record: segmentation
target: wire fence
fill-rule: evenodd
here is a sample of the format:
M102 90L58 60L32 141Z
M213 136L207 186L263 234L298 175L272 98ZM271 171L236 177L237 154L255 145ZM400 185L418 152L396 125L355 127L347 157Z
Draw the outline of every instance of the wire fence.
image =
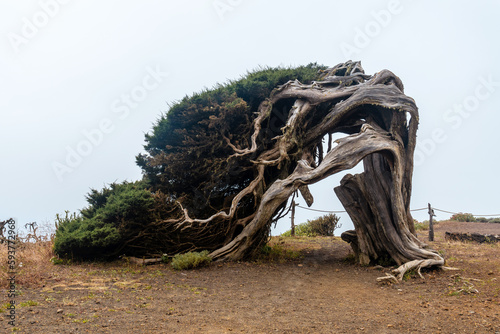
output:
M312 211L324 213L346 213L346 211L344 210L333 210L335 211L329 210L324 210L314 209L298 205L296 205L296 207L307 210ZM455 212L439 209L433 207L431 208L437 211L454 215L457 214L461 214L464 212ZM474 214L470 213L475 217L500 217L500 213L498 214L490 214L484 215ZM419 211L428 210L428 206L423 208L409 210L412 212Z

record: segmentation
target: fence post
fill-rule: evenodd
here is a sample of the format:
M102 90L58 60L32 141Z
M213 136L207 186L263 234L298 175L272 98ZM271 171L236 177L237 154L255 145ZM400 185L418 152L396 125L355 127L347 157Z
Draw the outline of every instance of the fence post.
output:
M294 200L292 203L291 216L291 236L294 237L295 235L295 226L294 222L295 214L295 207L298 203L297 204Z
M428 203L429 222L429 241L434 241L434 230L433 221L433 217L435 217L434 211L432 208L430 203Z

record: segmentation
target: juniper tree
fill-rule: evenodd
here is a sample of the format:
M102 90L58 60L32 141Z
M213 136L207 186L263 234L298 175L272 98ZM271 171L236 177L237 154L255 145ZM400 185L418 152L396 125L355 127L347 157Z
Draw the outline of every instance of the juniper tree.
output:
M160 117L146 136L145 152L137 157L137 163L143 170L145 186L154 198L149 221L142 224L143 231L131 241L127 239L128 249L153 250L178 253L193 250L209 249L211 257L217 260L238 260L252 255L267 240L272 223L285 214L292 195L298 190L310 206L314 200L307 187L332 175L352 168L361 163L365 170L359 174L345 176L335 191L354 223L355 230L344 234L343 239L350 242L361 264L375 263L381 259L392 258L400 267L394 272L401 277L408 268L444 265L444 259L416 238L410 208L414 152L419 116L415 101L406 95L401 80L387 69L368 76L358 62L349 61L330 68L313 64L295 68L268 68L249 73L243 78L185 98L171 106L167 113ZM343 135L342 139L332 140L339 134Z

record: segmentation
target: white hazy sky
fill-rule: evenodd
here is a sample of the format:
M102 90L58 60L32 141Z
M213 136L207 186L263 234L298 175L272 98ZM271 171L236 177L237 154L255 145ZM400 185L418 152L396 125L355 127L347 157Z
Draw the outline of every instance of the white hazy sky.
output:
M235 78L258 66L299 65L315 62L331 66L350 59L361 60L366 73L373 74L383 69L390 69L404 81L406 94L415 99L420 111L420 123L411 208L423 208L430 202L435 208L479 214L500 214L498 169L500 164L498 129L500 121L500 46L498 37L500 1L332 1L322 0L300 1L226 0L160 1L3 0L0 4L0 190L0 221L14 217L20 225L33 221L52 223L57 212L77 211L86 205L85 194L92 188L101 188L112 181L138 180L142 173L135 163L135 156L142 151L144 136L160 113L168 110L167 104L206 87ZM340 181L341 175L332 177L311 188L316 200L313 208L323 210L343 210L332 189ZM297 222L316 217L319 213L297 209ZM287 219L278 223L278 232L290 227ZM347 215L341 214L344 230L351 227ZM413 215L420 220L427 219L426 211ZM451 215L438 212L438 220Z

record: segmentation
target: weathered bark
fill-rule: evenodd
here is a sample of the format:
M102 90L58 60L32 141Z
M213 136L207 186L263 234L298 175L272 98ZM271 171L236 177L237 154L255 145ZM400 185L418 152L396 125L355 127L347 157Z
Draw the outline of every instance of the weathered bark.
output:
M223 257L234 260L239 259L245 256L247 250L251 249L251 245L256 242L255 238L259 236L259 231L266 227L273 215L280 205L284 202L297 190L304 185L312 184L338 172L355 167L364 157L375 152L386 150L395 150L399 144L391 139L389 134L376 132L371 126L365 124L360 133L339 140L339 144L326 155L318 167L313 168L304 160L300 160L294 172L284 180L278 180L274 182L264 194L256 215L237 238L227 245L213 252L211 255L216 258Z
M306 185L318 182L331 175L355 167L359 162L363 162L364 172L357 175L346 175L334 190L354 222L355 230L345 237L353 244L357 257L362 264L373 263L388 256L401 266L395 273L401 276L409 268L444 264L444 259L434 251L425 249L425 245L415 237L410 205L414 153L418 123L418 112L414 100L404 94L402 81L390 71L384 70L372 76L365 74L359 62L347 62L324 71L321 80L306 86L297 81L291 81L273 91L270 97L260 105L258 113L254 120L250 147L241 149L225 138L228 146L235 152L229 159L247 157L254 165L256 178L241 193L234 197L229 212L222 211L206 219L191 219L186 211L183 219L179 220L178 226L183 229L208 224L215 219L238 220L241 227L224 245L210 254L213 258L221 260L238 260L251 254L267 237L271 223L286 206L288 199L295 191L300 190L310 206L313 200ZM264 122L272 117L274 105L289 105L288 118L277 137L275 145L266 150L259 150L259 137L265 129ZM252 215L240 218L236 217L238 205L252 193L256 208ZM336 141L337 145L332 145L331 138L333 133L343 133L347 136ZM326 154L323 149L323 139L326 135L328 139ZM271 183L266 175L276 175Z

